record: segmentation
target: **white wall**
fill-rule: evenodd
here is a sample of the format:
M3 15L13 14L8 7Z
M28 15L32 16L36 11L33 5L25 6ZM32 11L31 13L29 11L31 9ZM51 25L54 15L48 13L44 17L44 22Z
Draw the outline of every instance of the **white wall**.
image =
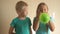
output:
M52 14L54 11L56 15L55 16L55 27L56 25L55 31L50 34L60 34L60 26L59 28L60 24L60 15L59 17L60 13L60 0L22 0L26 2L27 2L29 6L27 7L29 8L28 11L28 15L31 19L32 22L34 17L35 17L35 13L37 8L37 6L40 2L44 2L48 5L49 9L49 13ZM15 5L17 1L20 1L18 0L0 0L0 34L8 34L9 26L10 23L13 18L17 16L15 9ZM33 33L34 34L34 30Z

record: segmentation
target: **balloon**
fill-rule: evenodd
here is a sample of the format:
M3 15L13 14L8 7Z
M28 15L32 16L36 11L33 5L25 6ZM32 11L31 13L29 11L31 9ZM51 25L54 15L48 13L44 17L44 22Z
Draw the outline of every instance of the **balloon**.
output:
M48 13L41 13L39 17L40 22L42 22L44 24L48 23L50 20L50 15L49 17Z

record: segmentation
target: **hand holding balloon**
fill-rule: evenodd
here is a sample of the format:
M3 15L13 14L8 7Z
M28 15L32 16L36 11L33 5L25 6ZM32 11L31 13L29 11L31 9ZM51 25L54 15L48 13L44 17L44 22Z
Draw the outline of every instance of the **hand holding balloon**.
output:
M48 13L41 13L39 17L39 21L41 21L41 23L46 24L50 21L50 15L49 17Z

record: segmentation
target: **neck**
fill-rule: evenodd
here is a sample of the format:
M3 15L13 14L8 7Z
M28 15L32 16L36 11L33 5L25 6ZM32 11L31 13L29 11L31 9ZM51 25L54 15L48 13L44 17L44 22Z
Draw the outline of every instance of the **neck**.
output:
M18 16L19 19L23 20L27 17L24 16Z

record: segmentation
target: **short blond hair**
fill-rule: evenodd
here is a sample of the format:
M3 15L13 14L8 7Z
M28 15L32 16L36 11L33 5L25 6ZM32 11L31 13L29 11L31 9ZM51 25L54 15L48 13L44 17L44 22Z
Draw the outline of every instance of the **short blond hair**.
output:
M21 11L24 6L28 6L28 4L23 1L20 1L16 3L16 8L15 6L17 12L19 9Z

